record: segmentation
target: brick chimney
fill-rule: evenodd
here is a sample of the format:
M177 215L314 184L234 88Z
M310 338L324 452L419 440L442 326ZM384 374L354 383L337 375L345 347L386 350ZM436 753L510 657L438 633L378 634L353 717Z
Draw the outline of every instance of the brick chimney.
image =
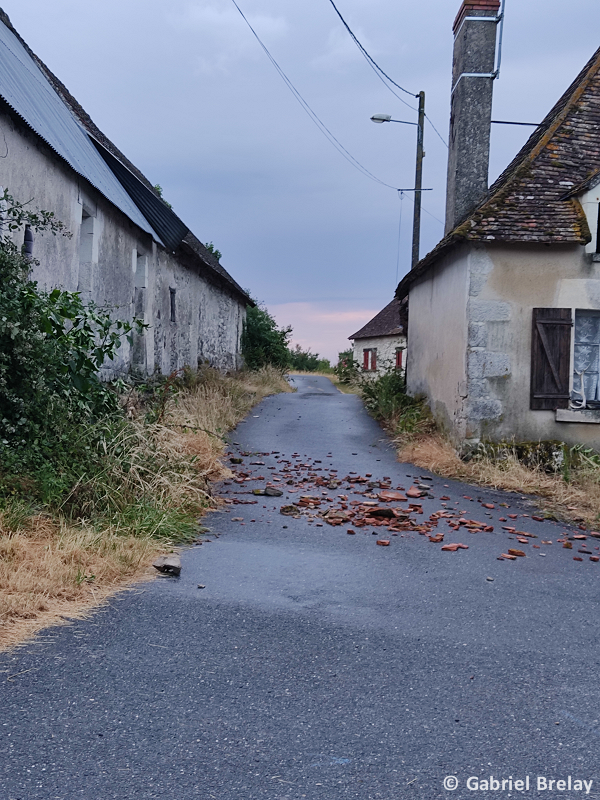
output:
M485 197L488 187L488 180L493 84L493 75L495 68L497 28L501 0L464 0L453 27L455 39L453 65L446 215L446 234L462 221Z

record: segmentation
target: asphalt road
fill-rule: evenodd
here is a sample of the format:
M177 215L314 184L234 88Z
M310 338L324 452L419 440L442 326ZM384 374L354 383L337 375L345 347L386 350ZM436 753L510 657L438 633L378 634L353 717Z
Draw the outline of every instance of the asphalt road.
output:
M151 800L255 800L307 800L510 797L583 797L575 781L593 781L587 797L600 798L598 600L599 565L556 544L565 527L520 516L517 525L553 546L523 546L528 555L514 562L496 560L513 543L499 521L502 514L534 514L528 501L435 478L422 518L441 508L441 495L451 497L446 506L491 523L494 532L446 534L446 540L466 543L470 549L447 553L416 532L390 537L389 547L379 547L368 525L349 537L346 526L333 527L306 516L296 519L280 515L278 507L300 497L304 488L281 481L283 498L257 497L246 493L265 482L229 482L221 489L226 500L258 500L257 504L228 505L208 518L211 542L184 552L182 577L161 579L122 594L89 620L49 631L22 649L0 656L0 800ZM297 393L269 398L232 434L232 454L247 453L240 469L274 479L283 459L300 463L294 479L333 472L391 478L392 488L422 482L420 469L397 463L388 441L354 396L339 394L326 378L296 377ZM305 493L332 497L366 489L345 483L337 490L305 489ZM476 781L506 781L483 793ZM459 779L456 791L444 789L446 775ZM537 791L539 777L553 787ZM479 501L495 505L484 511Z

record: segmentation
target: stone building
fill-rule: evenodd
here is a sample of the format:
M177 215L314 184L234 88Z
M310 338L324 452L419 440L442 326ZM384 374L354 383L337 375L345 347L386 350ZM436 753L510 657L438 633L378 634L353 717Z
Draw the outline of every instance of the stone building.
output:
M487 188L494 58L499 0L464 0L454 26L455 42L446 236L400 283L396 296L409 298L407 385L409 393L426 397L437 420L458 444L468 448L483 440L560 440L570 444L583 443L600 450L600 247L599 224L600 192L600 49L592 58L496 182Z
M395 298L361 329L349 337L353 344L353 355L354 361L359 363L366 374L377 376L392 368L400 370L404 368L406 345L406 308Z
M142 318L149 326L145 334L137 336L131 348L126 342L119 351L119 360L107 375L133 368L141 373L168 373L185 365L195 366L204 360L223 370L241 366L240 338L247 305L253 302L215 258L163 200L140 171L102 133L71 94L30 49L14 29L7 15L0 9L0 185L21 202L53 212L73 234L72 238L35 235L32 255L40 263L33 268L33 277L43 289L58 287L80 292L83 298L111 310L112 315L123 319Z

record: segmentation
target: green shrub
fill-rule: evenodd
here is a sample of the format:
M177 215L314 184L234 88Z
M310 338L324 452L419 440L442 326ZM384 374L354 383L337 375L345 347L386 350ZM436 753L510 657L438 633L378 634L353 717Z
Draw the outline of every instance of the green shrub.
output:
M14 491L15 475L36 475L52 494L51 485L61 484L59 464L69 466L86 461L93 447L90 424L103 417L120 414L118 399L114 390L99 380L98 371L106 361L113 360L124 336L129 337L134 326L127 322L111 319L110 315L92 305L85 306L78 294L56 289L49 293L40 290L30 276L32 262L20 252L8 236L0 244L0 482ZM5 191L4 198L9 230L15 230L27 223L37 230L68 234L50 212L29 212ZM134 327L143 328L137 321Z
M334 372L342 384L354 384L358 382L362 373L362 369L359 363L354 360L354 354L352 349L347 350L339 353L338 358L338 362L334 370Z
M292 327L279 328L275 320L263 306L248 307L241 340L242 352L246 366L253 371L269 365L285 370L290 366L290 352L288 348L289 339L292 333Z

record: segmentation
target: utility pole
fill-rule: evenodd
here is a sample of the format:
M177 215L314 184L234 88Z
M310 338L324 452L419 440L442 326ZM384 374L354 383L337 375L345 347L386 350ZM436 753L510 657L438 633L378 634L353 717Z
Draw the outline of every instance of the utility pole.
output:
M425 92L421 91L418 96L419 98L419 110L417 140L416 171L415 181L414 204L414 216L412 250L412 262L411 269L415 267L419 260L420 242L421 212L422 180L424 149L425 99Z

